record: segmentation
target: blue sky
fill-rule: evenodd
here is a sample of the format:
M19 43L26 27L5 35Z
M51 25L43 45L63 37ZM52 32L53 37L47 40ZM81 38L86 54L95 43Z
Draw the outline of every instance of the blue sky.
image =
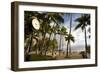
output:
M70 18L71 16L69 15L72 15L72 26L73 28L76 24L77 26L77 22L75 22L75 18L76 19L82 15L79 13L66 13L66 15L65 13L63 17L64 19L64 25L68 27L69 29L70 25Z

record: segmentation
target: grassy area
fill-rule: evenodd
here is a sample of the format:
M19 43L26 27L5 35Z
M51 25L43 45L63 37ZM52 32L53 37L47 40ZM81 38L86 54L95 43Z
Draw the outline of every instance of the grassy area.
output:
M53 58L50 56L46 56L33 54L29 56L29 58L30 56L29 61L36 61L49 60L55 60L55 58Z
M70 59L84 59L86 57L82 57L84 56L78 52L76 52L71 54L67 57L64 55L60 55L59 57L59 55L54 58L51 56L40 55L34 54L29 55L25 56L25 61L41 61L54 60L58 60L67 59L65 60Z

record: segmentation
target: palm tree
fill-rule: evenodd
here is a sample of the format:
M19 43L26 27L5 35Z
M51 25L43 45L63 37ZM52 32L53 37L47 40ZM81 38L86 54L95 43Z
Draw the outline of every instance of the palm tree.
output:
M69 34L71 34L72 22L72 13L70 13L70 27ZM69 52L71 55L71 43L69 41Z
M64 15L68 15L67 16L69 19L69 33L68 33L70 36L72 29L72 13L68 13ZM69 52L71 55L71 44L68 40L68 44L67 44L69 47Z
M61 40L63 37L63 36L67 35L67 29L63 26L62 25L60 32L59 31L60 36L60 43L59 47L60 45L59 54L60 56L60 51L63 46L63 44L62 46L63 42Z
M74 37L73 38L72 34L67 34L67 36L65 38L66 42L67 40L67 45L66 54L67 58L69 55L69 49L71 40L73 42L75 42Z
M57 49L58 45L57 41L58 40L54 39L51 41L52 49L52 57L54 54L54 50Z
M84 31L85 37L85 50L87 54L87 37L86 26L90 25L90 15L88 14L82 14L81 17L78 18L74 21L79 22L75 28L75 30L79 29L79 28L83 29L81 30Z

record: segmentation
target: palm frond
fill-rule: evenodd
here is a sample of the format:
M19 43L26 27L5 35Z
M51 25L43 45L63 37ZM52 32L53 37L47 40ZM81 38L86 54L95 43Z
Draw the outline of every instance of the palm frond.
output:
M76 24L78 25L75 27L75 31L76 30L82 26L83 25L79 23L80 24Z
M72 43L73 42L75 42L75 40L73 36L71 38Z

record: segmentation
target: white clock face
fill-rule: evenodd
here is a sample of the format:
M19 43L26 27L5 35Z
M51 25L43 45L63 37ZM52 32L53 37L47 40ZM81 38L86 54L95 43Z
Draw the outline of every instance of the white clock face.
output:
M36 19L38 18L36 18L32 20L32 26L37 30L39 30L40 26L40 24L38 20Z

